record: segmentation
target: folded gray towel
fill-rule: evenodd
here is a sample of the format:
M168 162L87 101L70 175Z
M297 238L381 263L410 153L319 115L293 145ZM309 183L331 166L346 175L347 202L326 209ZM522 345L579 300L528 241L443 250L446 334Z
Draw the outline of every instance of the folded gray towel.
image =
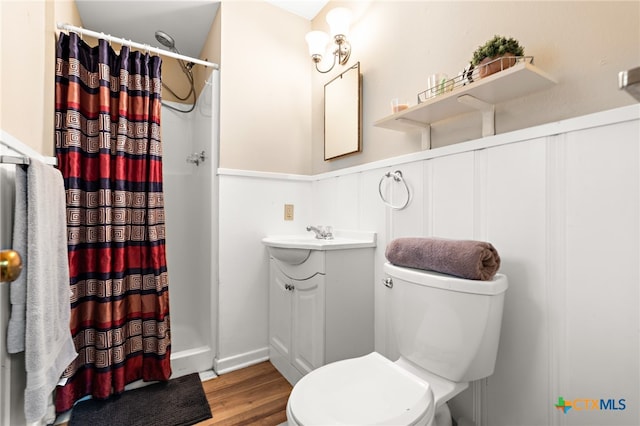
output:
M24 410L27 423L40 422L47 413L48 401L65 369L77 356L70 328L70 293L67 242L66 211L64 181L60 171L32 157L27 171L17 166L15 178L16 200L16 225L14 229L14 241L20 240L26 264L21 275L25 275L25 282L19 287L11 287L11 298L12 308L7 345L10 353L25 351L26 387L24 393Z
M473 280L491 280L500 267L500 258L495 248L488 242L465 240L453 240L438 238L406 237L392 240L387 246L385 254L387 259L394 265L433 271Z

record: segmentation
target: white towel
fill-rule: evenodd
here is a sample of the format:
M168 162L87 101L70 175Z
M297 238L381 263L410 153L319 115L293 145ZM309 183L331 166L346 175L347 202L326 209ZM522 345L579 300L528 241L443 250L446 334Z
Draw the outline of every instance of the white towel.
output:
M32 158L26 173L17 166L16 171L16 225L14 231L14 240L26 241L26 254L23 258L27 266L23 272L26 276L26 290L18 287L18 291L26 291L26 298L19 294L11 294L12 307L11 322L13 326L11 347L19 350L21 337L15 335L26 315L24 341L25 360L27 379L25 394L25 414L27 422L37 422L46 414L48 398L54 390L63 372L77 355L70 331L70 293L66 227L65 191L62 176L58 170ZM21 299L26 301L26 309L18 307ZM23 228L25 211L26 215L26 229Z

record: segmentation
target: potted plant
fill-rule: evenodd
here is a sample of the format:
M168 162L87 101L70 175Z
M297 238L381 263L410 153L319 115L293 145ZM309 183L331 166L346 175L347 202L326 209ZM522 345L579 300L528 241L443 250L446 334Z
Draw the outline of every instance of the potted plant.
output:
M495 35L492 39L488 40L484 45L480 46L474 51L471 63L474 67L479 67L480 79L496 72L513 66L516 62L515 57L520 56L524 56L524 49L516 39Z

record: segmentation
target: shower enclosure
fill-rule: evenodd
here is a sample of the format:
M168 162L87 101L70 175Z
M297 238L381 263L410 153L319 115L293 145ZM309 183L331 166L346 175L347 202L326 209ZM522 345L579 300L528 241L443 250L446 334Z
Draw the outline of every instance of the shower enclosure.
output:
M190 113L180 113L163 106L162 111L163 166L164 184L167 264L169 283L172 349L171 359L173 378L195 372L212 374L213 364L217 349L218 239L218 188L216 172L218 163L219 83L219 71L215 69L198 97L196 108ZM183 104L166 102L176 108L189 109Z

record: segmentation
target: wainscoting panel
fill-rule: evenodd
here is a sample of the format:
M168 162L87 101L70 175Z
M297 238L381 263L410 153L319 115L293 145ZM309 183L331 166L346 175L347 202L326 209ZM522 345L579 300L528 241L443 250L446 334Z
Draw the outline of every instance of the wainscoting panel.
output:
M377 234L377 246L374 265L375 270L373 283L374 291L375 350L381 353L386 353L387 349L385 340L387 319L386 312L384 308L384 292L387 288L383 284L382 280L383 274L383 265L386 261L385 250L388 239L387 210L384 206L378 192L378 185L382 177L387 170L381 169L374 169L359 173L359 185L358 189L359 207L359 222L360 230L374 230Z
M428 204L425 208L426 215L430 218L429 235L437 237L457 239L473 239L474 211L474 152L468 152L449 156L436 158L427 162L427 167L431 169L428 190L430 192Z
M311 224L311 185L309 181L221 175L220 180L220 242L218 340L218 352L215 365L227 372L244 366L263 361L263 350L268 347L268 309L269 259L266 247L260 242L266 235L304 234L306 225ZM294 221L284 221L284 203L294 204Z
M486 237L497 249L501 256L502 263L500 271L508 276L509 287L506 293L499 350L494 374L487 379L486 396L487 405L482 411L488 421L480 423L476 420L476 425L516 425L521 424L542 425L547 423L547 413L552 407L548 394L548 340L546 336L546 314L547 304L545 276L546 247L545 236L546 214L545 191L545 139L538 139L488 149L486 173Z
M388 322L382 268L387 242L402 236L434 236L481 239L493 243L502 257L501 272L509 276L499 349L495 372L449 402L455 419L463 418L475 426L607 425L620 426L640 424L640 170L640 109L629 107L593 115L421 153L422 157L400 158L324 176L303 177L297 182L221 176L220 357L224 360L265 347L266 290L268 258L258 242L260 236L270 232L290 233L310 223L374 231L378 234L375 273L375 301L376 349L393 360L396 354L385 343ZM385 172L401 170L413 194L407 209L397 211L384 206L378 197L378 183ZM296 224L282 222L282 201L296 202ZM395 183L389 195L394 203L404 200L404 189ZM556 408L561 398L576 405L564 410Z
M399 170L402 172L403 178L409 187L410 197L409 203L405 209L399 210L392 210L386 206L388 212L391 216L390 230L389 234L390 238L395 238L409 236L418 236L425 235L425 231L423 228L423 219L425 214L424 195L424 191L423 186L425 183L424 179L423 166L421 162L409 163L393 168L393 171ZM406 191L405 186L398 182L394 182L392 178L388 178L386 183L392 186L391 197L392 204L398 206L404 204L406 197Z
M476 175L475 158L475 152L467 152L448 156L435 158L424 162L426 179L428 183L425 188L425 198L427 202L425 218L428 235L437 237L457 239L474 239L474 229L476 210L474 193L478 179ZM479 392L472 387L457 396L451 406L457 408L457 417L463 417L467 419L473 419L474 398L479 397Z
M640 254L638 237L640 233L639 138L639 126L635 123L625 123L617 126L604 126L599 128L569 133L566 139L566 317L566 330L567 364L562 367L568 370L568 382L562 384L564 400L585 399L597 400L598 408L577 412L567 413L567 425L585 424L585 419L592 424L623 425L638 424L640 396L639 376L640 353L638 335L639 314ZM606 410L600 406L602 398L608 405Z
M329 225L339 229L358 229L359 205L358 178L358 174L352 174L312 182L313 195L313 208L314 218L318 218L313 225Z

